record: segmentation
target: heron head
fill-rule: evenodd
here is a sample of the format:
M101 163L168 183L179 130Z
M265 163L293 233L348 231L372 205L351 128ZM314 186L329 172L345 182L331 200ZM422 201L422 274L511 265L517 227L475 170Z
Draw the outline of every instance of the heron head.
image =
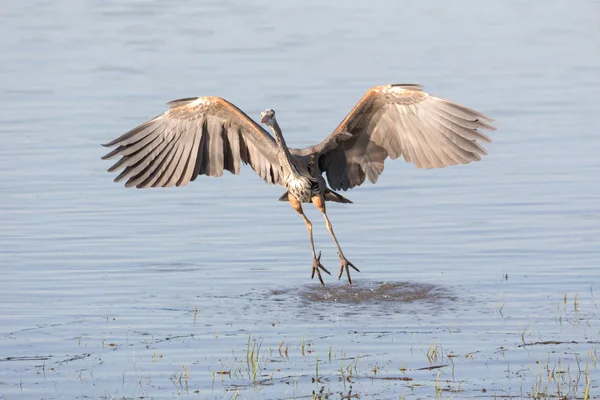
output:
M275 111L271 109L265 109L265 110L261 112L260 117L261 115L260 123L263 123L271 127L275 119Z

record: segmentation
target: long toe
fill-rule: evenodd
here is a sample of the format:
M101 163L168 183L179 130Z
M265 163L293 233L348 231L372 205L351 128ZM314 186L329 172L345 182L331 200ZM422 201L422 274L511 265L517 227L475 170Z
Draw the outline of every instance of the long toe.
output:
M321 252L319 252L319 255L315 258L313 258L313 265L312 270L311 279L314 279L315 274L316 274L320 282L324 287L325 285L321 274L321 270L330 275L332 274L321 264L320 260L321 256Z
M352 282L350 272L350 268L354 269L355 271L360 272L360 270L349 261L345 258L340 258L341 263L340 266L340 270L339 274L338 279L341 279L341 277L345 270L348 280L349 284L352 285Z

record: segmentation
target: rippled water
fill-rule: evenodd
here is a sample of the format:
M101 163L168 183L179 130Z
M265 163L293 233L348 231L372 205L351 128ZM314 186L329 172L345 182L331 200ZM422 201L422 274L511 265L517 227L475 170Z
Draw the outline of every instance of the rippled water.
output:
M600 394L596 354L600 338L597 288L600 254L600 160L598 2L581 1L559 4L512 1L462 4L365 2L352 1L336 6L312 2L181 1L176 3L144 1L51 1L7 2L0 12L0 172L0 394L7 398L326 398L457 398L543 395L577 397ZM137 191L112 183L100 145L165 109L165 101L197 95L221 95L256 118L262 108L275 108L289 144L298 147L318 142L333 129L370 86L393 82L421 82L431 92L477 109L497 119L489 156L479 163L440 170L420 170L401 161L389 162L377 185L367 184L344 194L355 204L330 206L328 210L346 256L361 269L352 288L328 276L326 289L310 280L310 252L304 223L287 204L276 201L284 189L265 185L250 169L218 179L203 177L185 188ZM319 212L309 209L323 263L334 272L339 262Z

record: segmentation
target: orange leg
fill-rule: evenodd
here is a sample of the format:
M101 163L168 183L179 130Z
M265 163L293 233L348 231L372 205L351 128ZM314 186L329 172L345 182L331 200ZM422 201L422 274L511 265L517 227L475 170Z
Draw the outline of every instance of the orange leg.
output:
M322 265L320 261L321 253L317 256L315 250L312 231L312 225L311 223L304 213L300 202L291 194L288 195L288 200L293 209L297 211L300 214L304 221L308 230L313 258L313 263L311 279L312 277L314 280L315 273L323 286L325 285L321 275L320 269L328 274L331 275L329 271Z
M312 196L312 201L316 208L323 213L326 223L327 228L333 239L337 247L338 251L338 255L340 259L341 264L338 279L340 279L345 269L349 284L352 284L349 268L350 267L359 272L361 271L345 258L338 241L333 231L332 225L326 213L325 200L322 195Z

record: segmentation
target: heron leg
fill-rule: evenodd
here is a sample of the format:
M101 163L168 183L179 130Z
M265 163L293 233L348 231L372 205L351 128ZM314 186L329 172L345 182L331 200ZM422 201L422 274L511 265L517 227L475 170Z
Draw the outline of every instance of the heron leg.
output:
M337 239L333 231L332 225L326 213L325 199L322 195L312 196L312 201L315 206L323 213L326 223L327 228L335 243L337 247L338 251L338 255L341 263L340 268L338 279L340 279L345 270L350 286L352 284L349 267L350 267L359 272L360 272L358 268L353 265L344 255Z
M288 200L293 209L297 211L300 214L304 221L308 230L311 247L313 258L313 265L312 270L311 279L314 279L315 273L323 286L325 285L321 275L321 270L322 270L331 276L330 272L320 263L321 252L320 251L317 257L316 253L313 238L312 228L312 224L309 220L304 213L300 202L291 194L288 195Z

